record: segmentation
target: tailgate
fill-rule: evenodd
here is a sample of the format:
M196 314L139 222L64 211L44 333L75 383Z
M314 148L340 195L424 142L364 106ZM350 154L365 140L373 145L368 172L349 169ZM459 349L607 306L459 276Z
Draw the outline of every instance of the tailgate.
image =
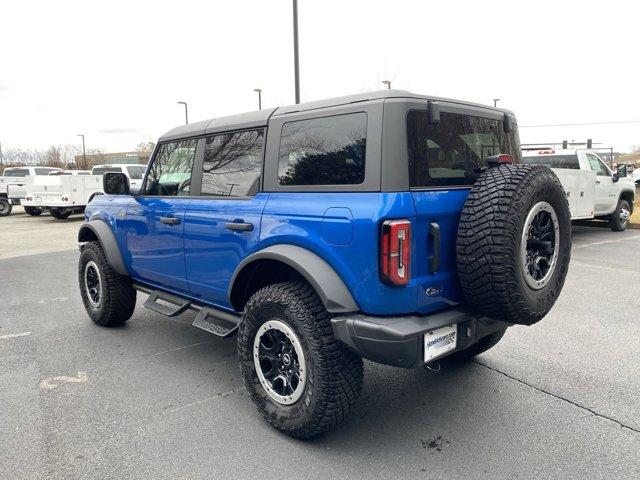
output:
M456 253L456 238L460 214L469 189L461 189L424 191L413 191L412 196L415 206L417 217L414 222L413 231L414 259L412 265L414 278L418 285L417 302L418 311L425 313L457 304L462 301L462 295L457 282Z

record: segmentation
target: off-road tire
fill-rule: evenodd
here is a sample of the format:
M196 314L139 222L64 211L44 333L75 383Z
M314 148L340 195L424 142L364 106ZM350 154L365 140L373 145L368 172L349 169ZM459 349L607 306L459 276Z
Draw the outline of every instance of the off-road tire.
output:
M130 278L114 272L109 265L103 250L99 242L93 241L83 245L80 256L78 273L81 296L86 310L91 319L99 325L106 327L118 326L124 324L132 315L135 308L137 295ZM101 284L100 305L96 307L89 301L87 290L85 286L85 267L90 262L94 262L97 266L100 274Z
M31 216L39 216L43 213L42 209L35 207L24 206L25 213L26 213Z
M460 219L457 237L457 268L460 284L465 298L480 313L492 319L514 324L531 325L543 318L555 303L562 289L567 274L571 250L571 234L570 211L563 187L552 170L544 166L522 165L504 165L486 170L471 189L465 202ZM553 208L557 217L559 238L556 264L542 288L531 288L526 279L525 268L521 259L523 231L528 214L541 202L545 202Z
M247 303L238 331L238 345L239 361L245 385L259 412L272 426L290 436L301 439L316 437L346 418L355 405L361 393L364 373L362 359L334 338L329 315L319 297L310 285L303 281L274 284L264 288L255 293ZM255 337L261 325L270 319L277 319L292 329L299 339L305 357L307 380L302 395L298 401L289 405L280 404L270 397L258 378L254 362L253 346Z
M66 210L68 211L57 209L51 209L50 211L50 215L56 219L61 220L68 218L71 214L71 211Z
M506 327L489 335L481 339L470 347L456 352L446 357L446 360L450 360L456 362L461 362L470 360L476 356L481 354L492 348L494 346L502 339L506 331Z
M616 209L611 215L609 219L609 225L612 231L625 231L628 225L629 219L625 221L620 219L621 212L624 208L628 212L632 212L628 201L626 200L620 199L617 205Z
M9 200L5 198L0 198L0 217L4 217L10 215L13 207Z

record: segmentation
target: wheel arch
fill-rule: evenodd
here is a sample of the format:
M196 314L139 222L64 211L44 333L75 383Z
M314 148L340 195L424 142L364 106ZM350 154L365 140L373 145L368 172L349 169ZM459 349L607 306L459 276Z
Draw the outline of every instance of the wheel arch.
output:
M81 225L78 235L78 242L83 243L91 241L98 241L104 252L110 267L116 272L121 275L129 275L121 254L115 235L107 223L101 220L92 220Z
M630 207L632 213L634 209L634 204L635 194L636 193L631 190L625 190L621 192L620 196L620 200L625 200L629 202Z
M304 248L295 245L283 244L268 247L253 254L243 260L236 269L231 279L228 294L228 300L236 311L242 311L249 297L259 289L270 284L287 281L297 277L304 279L311 285L319 296L325 307L330 313L346 313L360 310L349 290L341 278L327 262L316 254Z

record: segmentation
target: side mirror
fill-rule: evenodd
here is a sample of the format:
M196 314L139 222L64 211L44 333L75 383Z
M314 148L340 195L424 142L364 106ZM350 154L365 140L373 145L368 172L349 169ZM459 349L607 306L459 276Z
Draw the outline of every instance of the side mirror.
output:
M627 177L628 173L627 166L626 164L622 164L617 166L617 173L619 177L619 178L623 178Z
M612 179L614 183L619 181L620 177L618 173L617 172L612 174Z
M105 194L118 195L128 195L130 191L129 179L125 174L117 172L108 172L103 175L103 189Z

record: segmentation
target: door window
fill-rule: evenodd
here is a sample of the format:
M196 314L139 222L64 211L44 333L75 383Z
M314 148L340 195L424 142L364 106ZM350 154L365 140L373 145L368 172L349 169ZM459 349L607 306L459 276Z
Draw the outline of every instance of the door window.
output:
M148 196L182 196L189 195L190 191L192 170L195 157L197 142L196 138L166 143L160 145L152 163L146 181L144 194Z
M264 129L220 134L208 137L206 141L203 166L201 190L201 195L212 196L245 197L254 195L259 191L263 152Z
M587 154L587 156L591 170L596 172L597 176L610 176L609 170L598 157L592 154Z

